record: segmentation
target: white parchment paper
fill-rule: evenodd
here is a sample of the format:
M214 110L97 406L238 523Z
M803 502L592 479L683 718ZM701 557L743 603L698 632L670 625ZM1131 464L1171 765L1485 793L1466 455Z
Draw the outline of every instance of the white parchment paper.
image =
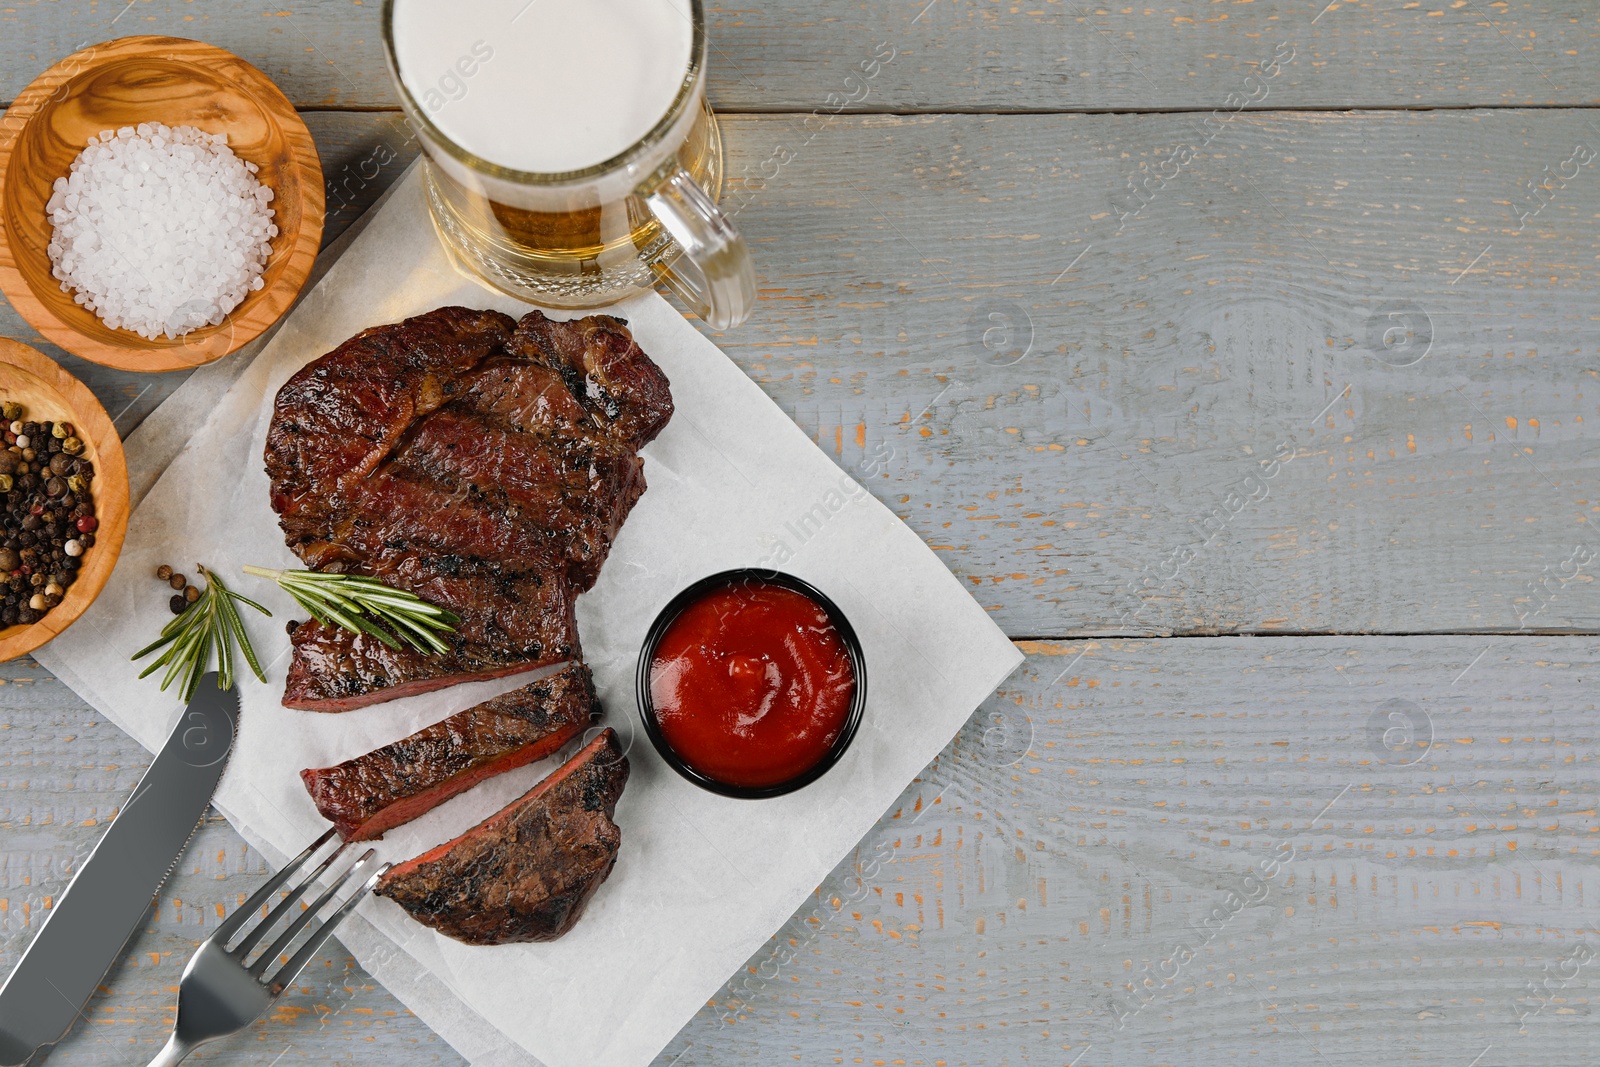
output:
M817 448L743 373L660 297L649 293L612 308L671 379L677 414L645 452L648 489L628 519L595 588L579 600L579 633L608 717L630 749L632 775L615 815L623 840L617 867L572 933L552 944L469 948L432 932L386 900L368 900L339 936L358 958L409 1007L476 1063L592 1067L645 1065L794 911L1022 658L928 547ZM168 593L151 575L162 561L191 574L200 561L276 611L272 620L245 613L270 681L241 680L241 727L215 803L245 838L279 863L325 829L296 772L345 760L526 681L527 676L462 686L341 714L295 712L280 705L290 646L282 624L296 609L275 587L240 574L241 564L294 567L270 507L262 454L273 395L290 374L360 330L452 303L522 314L527 308L455 271L432 231L415 169L226 393L201 387L174 395L182 410L162 410L163 440L187 424L194 434L146 494L133 516L117 572L88 613L35 657L148 749L162 744L181 707L127 659L169 620ZM639 726L631 684L638 650L649 621L678 590L707 573L774 561L825 591L850 618L865 647L870 693L864 722L846 758L819 782L787 797L747 802L715 796L686 783L662 763ZM377 843L385 858L404 859L460 831L517 797L552 768L549 760L486 782Z

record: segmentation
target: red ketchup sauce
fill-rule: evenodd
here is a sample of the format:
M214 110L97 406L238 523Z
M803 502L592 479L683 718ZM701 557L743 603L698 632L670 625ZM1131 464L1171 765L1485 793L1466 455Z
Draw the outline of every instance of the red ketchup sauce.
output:
M806 772L826 757L849 717L856 684L847 647L822 607L798 591L765 582L744 581L710 590L684 608L670 624L656 646L651 663L650 688L655 717L666 741L684 763L709 778L739 788L760 788L782 784Z

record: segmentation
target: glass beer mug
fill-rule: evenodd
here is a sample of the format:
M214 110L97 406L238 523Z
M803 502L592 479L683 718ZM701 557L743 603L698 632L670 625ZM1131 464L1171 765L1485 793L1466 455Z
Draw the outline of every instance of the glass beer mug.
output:
M745 320L754 303L754 273L744 241L716 203L722 176L721 141L715 117L703 98L707 47L702 0L385 0L383 30L388 61L407 116L423 145L426 195L433 221L446 247L476 274L501 291L542 305L566 308L597 308L661 280L716 330Z

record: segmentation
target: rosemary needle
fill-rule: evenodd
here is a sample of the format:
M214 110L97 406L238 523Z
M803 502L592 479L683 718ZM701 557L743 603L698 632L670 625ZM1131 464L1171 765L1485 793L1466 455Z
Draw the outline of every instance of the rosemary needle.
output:
M439 635L453 632L460 621L455 614L371 577L303 570L283 571L244 565L244 573L273 580L318 621L372 637L390 648L399 649L401 640L420 653L445 653L451 646Z
M234 685L235 647L259 680L266 680L234 602L242 602L270 617L271 612L260 604L228 589L218 576L197 564L198 571L206 578L206 587L199 598L165 626L157 640L130 657L136 661L165 646L165 651L139 675L143 678L165 667L160 689L164 692L174 681L182 679L181 696L185 702L192 700L199 681L215 653L219 688L226 689Z

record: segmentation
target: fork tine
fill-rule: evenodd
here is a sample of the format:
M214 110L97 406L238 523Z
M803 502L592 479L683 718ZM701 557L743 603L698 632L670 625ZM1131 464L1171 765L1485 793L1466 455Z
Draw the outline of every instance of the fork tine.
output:
M366 861L376 855L376 850L369 848L313 903L302 911L283 933L248 969L251 976L259 980L269 964L281 954L299 933L316 915L320 908L332 898Z
M275 996L287 986L354 907L371 891L378 881L393 865L385 862L319 927L313 931L309 939L272 979L268 990Z
M242 962L256 945L345 851L349 846L349 842L343 842L332 852L309 874L304 878L270 911L266 917L251 930L231 952Z
M243 924L245 920L259 908L317 851L334 835L335 829L330 827L327 831L278 872L220 925L212 937L226 949L226 942Z

